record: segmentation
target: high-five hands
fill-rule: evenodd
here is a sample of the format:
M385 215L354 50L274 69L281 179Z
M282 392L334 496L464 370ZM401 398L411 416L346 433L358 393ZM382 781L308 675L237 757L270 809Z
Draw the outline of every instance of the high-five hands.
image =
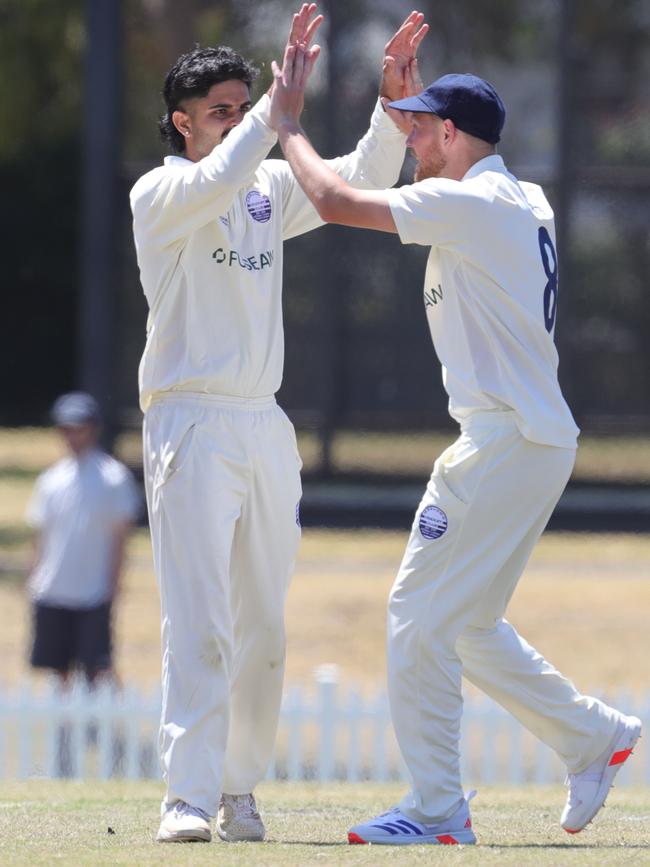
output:
M324 20L323 16L319 14L314 17L317 10L317 3L303 3L299 11L293 15L291 27L285 49L285 56L288 47L302 45L309 51L315 51L314 61L320 51L320 46L314 46L310 49L310 44L317 30ZM273 82L268 91L268 95L272 96L274 86Z
M379 95L393 101L412 95L411 89L416 82L421 83L417 66L417 51L419 46L429 29L429 25L424 22L424 15L414 10L405 20L397 31L385 46L382 81Z
M272 60L272 67L274 82L271 100L270 117L270 125L277 130L283 123L298 124L304 105L304 97L306 84L321 49L317 44L308 49L303 43L295 45L287 45L284 56L282 69L279 68L276 62Z
M273 60L272 67L274 82L271 88L271 124L276 130L282 122L298 123L304 104L304 92L307 81L320 52L320 45L309 45L323 19L323 15L316 15L317 3L305 3L293 17L292 25L284 55L282 69ZM386 108L387 103L420 92L423 87L417 64L417 50L429 28L422 13L413 10L385 46L380 95L384 106L400 129L407 134L410 130L410 119L406 114Z
M418 69L417 52L419 46L429 29L429 25L424 22L424 15L414 10L405 20L394 35L385 46L380 95L382 103L400 130L406 134L410 133L411 124L410 117L404 113L387 108L388 103L423 91L423 83Z
M318 15L314 18L317 8L317 3L304 3L299 12L293 15L291 30L288 38L287 45L303 45L308 49L315 33L323 21L323 15Z

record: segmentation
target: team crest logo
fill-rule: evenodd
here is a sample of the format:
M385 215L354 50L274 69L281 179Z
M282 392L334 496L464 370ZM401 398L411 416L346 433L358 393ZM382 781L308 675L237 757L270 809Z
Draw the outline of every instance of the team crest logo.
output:
M252 190L246 196L246 204L248 212L254 220L261 223L265 223L270 221L272 209L269 197L256 190Z
M419 529L421 534L424 538L434 540L440 538L446 531L448 527L448 521L446 513L438 507L433 505L429 505L422 511L419 521Z

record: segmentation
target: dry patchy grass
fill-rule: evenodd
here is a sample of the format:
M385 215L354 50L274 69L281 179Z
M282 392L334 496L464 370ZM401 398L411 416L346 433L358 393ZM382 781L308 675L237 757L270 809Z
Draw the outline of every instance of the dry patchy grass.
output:
M509 618L526 638L584 690L600 693L646 692L650 637L646 621L650 603L648 572L650 536L546 534L538 545L509 609ZM287 682L309 684L317 664L334 663L340 665L343 681L372 691L383 685L385 673L385 601L401 557L406 534L397 532L306 530L287 606L288 649ZM117 666L123 678L152 688L159 680L159 604L147 532L143 530L134 533L129 546L129 562L117 612ZM0 653L3 682L19 682L27 672L26 657L29 630L27 601L19 583L0 581Z
M402 789L392 784L262 784L257 791L269 834L265 843L225 844L217 839L210 844L163 845L154 843L161 787L153 783L110 782L89 784L49 782L9 783L3 789L0 817L0 862L5 865L130 865L240 865L293 867L311 865L447 864L482 865L515 865L519 867L650 864L650 838L648 834L650 799L649 789L629 789L612 792L607 808L590 828L578 837L569 837L559 828L558 818L564 796L562 788L496 789L487 787L473 803L473 819L479 842L476 847L410 847L347 846L346 828L386 808L400 797Z
M511 605L508 616L526 638L586 691L647 691L647 660L650 656L647 612L650 608L650 536L546 534L536 550ZM384 683L385 602L400 560L407 533L388 531L350 531L306 530L287 607L288 640L287 681L309 684L314 667L327 662L340 665L343 680L373 690ZM17 682L28 672L25 662L29 637L28 605L21 585L28 554L28 533L23 520L35 474L63 453L53 432L37 429L0 430L0 554L0 683ZM131 539L123 592L117 606L116 661L123 678L147 686L157 685L159 673L159 605L147 532L140 529ZM377 462L386 470L399 458L402 468L426 474L434 457L446 445L448 435L356 435L341 433L335 440L335 460L347 468ZM586 439L581 448L584 459L621 475L650 473L650 446L642 437L598 441ZM140 452L139 436L132 433L121 438L119 452L134 461ZM315 456L316 441L306 433L301 442L308 461Z

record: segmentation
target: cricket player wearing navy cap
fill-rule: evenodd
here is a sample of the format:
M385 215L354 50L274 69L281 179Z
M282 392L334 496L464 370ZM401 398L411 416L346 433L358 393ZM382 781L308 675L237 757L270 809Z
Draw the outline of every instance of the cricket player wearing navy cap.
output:
M540 186L516 180L495 150L506 118L503 103L491 84L471 74L447 74L416 95L389 104L411 126L407 144L418 159L414 184L383 191L354 191L320 160L299 125L304 85L314 61L299 46L287 48L282 71L274 64L275 85L270 115L285 154L297 178L325 221L398 234L403 243L430 246L423 293L424 306L449 399L449 412L460 425L460 438L438 458L416 515L401 567L390 595L388 618L388 672L391 712L400 748L412 779L412 788L397 808L349 830L349 842L396 845L475 843L468 804L461 785L459 762L462 674L500 703L560 756L568 768L569 794L560 823L570 834L580 831L600 810L614 777L640 736L641 722L583 694L524 641L504 616L510 597L570 475L574 462L578 430L557 383L557 352L553 338L557 307L558 281L553 214ZM414 93L419 79L415 60L406 69Z
M263 839L265 830L252 793L268 767L277 728L285 658L284 602L299 542L300 464L293 427L274 399L282 378L283 340L281 296L283 241L324 224L283 160L265 159L278 138L269 124L269 95L251 106L250 87L256 70L230 47L197 49L182 56L168 73L164 91L167 111L160 127L176 154L138 180L131 193L135 239L142 284L150 308L146 345L140 368L141 406L144 412L144 469L155 569L161 595L163 667L161 754L166 786L158 841L210 840L210 818L217 815L217 833L226 841ZM378 103L368 131L353 153L330 162L333 169L353 185L381 188L396 182L405 153L405 136ZM402 72L427 30L420 13L413 13L389 43L395 56L385 66L381 88L390 99L404 96ZM314 4L304 4L294 17L289 42L309 44L321 20Z

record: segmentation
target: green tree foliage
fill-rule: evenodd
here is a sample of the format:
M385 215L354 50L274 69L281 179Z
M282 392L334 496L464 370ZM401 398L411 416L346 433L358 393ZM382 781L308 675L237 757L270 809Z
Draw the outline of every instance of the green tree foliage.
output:
M560 45L567 44L574 102L571 146L575 167L573 285L561 288L570 300L558 337L569 340L577 378L580 359L594 358L615 340L622 370L649 363L644 287L650 266L647 239L647 165L650 154L648 89L650 21L645 0L459 0L447 4L427 0L419 5L433 27L422 49L421 69L425 78L468 69L495 79L511 107L503 150L512 165L534 167L544 154L545 183L553 196ZM3 396L4 420L38 420L56 392L75 385L76 302L78 278L79 150L84 94L85 13L90 0L0 0L0 181L8 206L1 211L0 227L6 251L2 277L9 299L4 315L13 324L0 352L8 386ZM395 239L331 228L291 243L286 260L287 395L294 394L293 407L306 405L322 388L335 351L340 369L362 369L365 357L376 356L361 389L348 374L349 396L338 403L345 410L364 401L390 411L394 394L402 395L407 410L422 404L421 371L434 381L429 345L416 291L423 271L420 257ZM121 0L123 25L123 113L120 162L124 277L119 286L124 325L121 346L128 345L123 376L129 403L134 395L135 368L144 330L142 302L129 235L127 189L136 176L161 159L164 149L157 137L156 122L162 108L160 93L164 74L179 54L196 44L230 44L256 61L263 71L255 93L269 85L271 58L280 59L294 0ZM410 0L320 0L328 21L319 38L324 50L308 101L305 125L318 148L328 155L350 149L364 129L376 95L382 47L392 30L414 6ZM619 390L575 385L574 394L590 395L581 408L611 406L624 413ZM320 371L302 363L318 345ZM414 287L408 294L394 291L397 285ZM640 399L630 411L641 414ZM531 82L537 87L529 105Z
M0 162L19 161L29 154L33 157L44 148L61 146L78 138L82 87L81 66L85 41L83 0L0 0Z
M0 365L4 372L1 422L10 423L41 420L52 397L60 390L75 384L75 305L77 282L78 165L82 91L81 67L84 47L83 0L0 0L0 181L6 206L0 211L0 232L3 239L3 270L5 338L0 346Z

